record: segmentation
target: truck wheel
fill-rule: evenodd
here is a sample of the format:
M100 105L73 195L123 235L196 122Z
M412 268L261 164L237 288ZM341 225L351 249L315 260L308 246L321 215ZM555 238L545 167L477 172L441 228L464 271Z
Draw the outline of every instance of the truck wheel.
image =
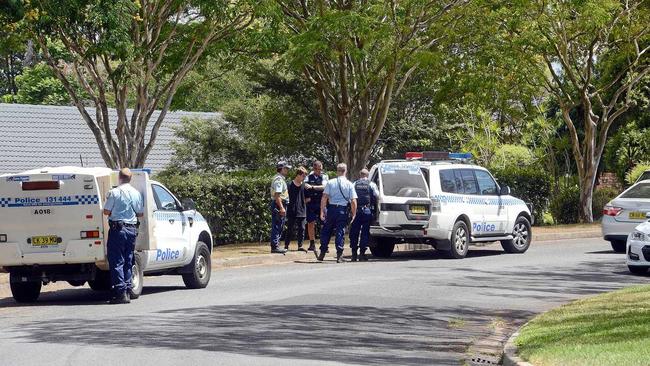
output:
M376 238L371 238L369 244L369 248L373 256L383 258L389 258L392 254L394 250L395 246L395 242L388 238L384 238L378 237Z
M187 288L196 289L205 288L209 282L211 274L211 254L206 244L201 241L197 242L194 258L190 264L191 271L182 275L183 281Z
M95 273L95 279L88 281L88 283L91 289L97 291L109 291L111 288L111 283L110 274L108 271L104 271L97 269Z
M610 243L613 250L617 253L625 253L626 251L626 242L622 240L611 240Z
M455 259L460 259L464 258L467 254L470 240L469 232L466 223L462 220L458 220L454 225L452 230L451 241L451 248L447 251L448 257Z
M134 261L132 269L132 287L129 292L130 298L133 299L137 299L141 295L143 287L143 272L141 263L142 263L141 257L139 253L135 253L134 257Z
M19 276L12 273L10 276L10 286L13 297L16 302L22 303L26 303L35 302L39 297L42 285L41 281L20 282Z
M513 235L513 239L507 240L502 240L501 244L504 250L508 253L513 253L518 254L523 253L527 251L530 245L532 238L532 234L531 225L529 221L524 216L519 216L515 222L512 235Z
M67 281L71 286L76 287L84 286L86 282L87 281L81 280L70 280L72 281Z
M648 266L638 266L628 265L628 268L631 273L638 275L643 275L647 273L649 268Z

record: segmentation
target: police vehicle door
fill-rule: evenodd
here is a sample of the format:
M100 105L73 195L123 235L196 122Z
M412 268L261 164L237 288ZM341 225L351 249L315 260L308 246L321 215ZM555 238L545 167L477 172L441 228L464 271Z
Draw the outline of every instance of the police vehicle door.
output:
M476 169L474 171L481 196L482 204L483 222L480 228L480 234L485 235L503 234L505 231L506 217L507 215L498 192L498 186L490 173L484 170Z
M154 262L150 263L153 268L174 266L186 258L190 234L190 227L187 215L182 211L181 206L174 196L166 189L160 185L156 184L151 184L156 206L153 216L156 221L154 232L156 238L157 248L151 259Z
M378 225L385 228L396 227L407 223L402 220L406 217L408 224L417 225L427 225L431 214L430 209L429 188L423 173L419 165L406 163L382 163L379 167L379 183L378 187L380 192L379 202L381 211L378 218Z
M463 193L461 201L455 206L460 206L459 209L466 213L470 220L470 229L472 236L481 235L486 231L482 230L484 219L484 207L483 198L480 194L477 181L473 169L462 168L464 169L455 169L454 172L459 191Z

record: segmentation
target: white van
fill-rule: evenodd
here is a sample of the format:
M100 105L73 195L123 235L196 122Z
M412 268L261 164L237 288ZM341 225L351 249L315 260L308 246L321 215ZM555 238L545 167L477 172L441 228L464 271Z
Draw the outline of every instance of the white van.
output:
M42 284L59 281L67 281L74 286L83 286L87 281L93 290L109 290L111 285L106 252L108 222L102 211L107 192L118 184L118 173L106 168L61 167L37 169L17 174L0 176L0 264L10 275L10 285L14 299L20 302L32 302L38 298ZM140 219L134 264L132 298L138 297L142 291L143 275L179 274L188 288L204 288L209 282L211 270L212 235L205 219L196 210L192 200L181 202L163 185L150 179L147 170L134 170L131 183L144 197L144 216Z
M380 192L377 217L371 228L370 250L375 256L388 257L392 254L395 244L405 242L429 244L440 250L446 251L451 258L462 258L466 256L470 243L500 241L505 251L509 253L524 253L531 243L532 233L531 227L532 219L530 208L522 200L512 197L508 186L499 186L487 169L467 163L471 155L442 152L425 152L421 153L408 153L407 159L380 162L371 169L370 177L378 185Z

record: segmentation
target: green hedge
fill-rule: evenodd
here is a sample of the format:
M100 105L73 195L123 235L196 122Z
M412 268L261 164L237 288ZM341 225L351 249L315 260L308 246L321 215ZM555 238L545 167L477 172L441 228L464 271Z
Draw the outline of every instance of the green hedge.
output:
M570 186L562 189L558 195L551 200L550 211L556 224L570 224L579 223L580 191L578 186ZM602 188L594 191L592 198L592 212L594 221L601 220L603 207L620 193L616 190L611 188Z
M524 202L533 204L533 213L535 217L535 223L543 223L543 214L548 208L551 191L551 181L549 177L545 172L538 169L528 168L506 168L504 169L494 169L491 171L501 186L506 185L510 187L513 196L522 199Z
M269 206L270 198L269 188L272 176L267 174L260 175L224 175L206 174L172 175L168 174L156 177L180 198L191 198L197 203L197 210L205 216L213 232L216 244L244 242L255 242L268 240L270 233L270 222L271 218Z

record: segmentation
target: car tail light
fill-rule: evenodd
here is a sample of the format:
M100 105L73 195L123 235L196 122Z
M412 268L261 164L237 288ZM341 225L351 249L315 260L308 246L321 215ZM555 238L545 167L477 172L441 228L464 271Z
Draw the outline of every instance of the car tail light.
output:
M99 238L99 232L98 230L95 230L91 231L81 231L80 235L81 239L95 238Z
M32 182L22 182L22 191L45 190L56 190L60 189L60 181L36 181Z
M436 198L431 198L432 208L432 212L440 212L441 210L441 203L440 199Z
M606 205L603 210L603 215L610 216L616 216L620 214L622 212L623 208L612 206Z

